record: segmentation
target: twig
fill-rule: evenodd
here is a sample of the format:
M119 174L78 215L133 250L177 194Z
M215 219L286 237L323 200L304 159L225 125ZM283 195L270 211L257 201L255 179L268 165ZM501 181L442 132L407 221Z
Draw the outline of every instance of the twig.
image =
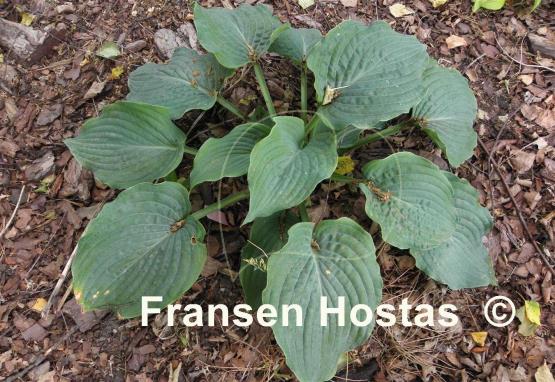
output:
M48 356L48 355L64 342L72 335L77 331L78 327L75 326L70 330L60 339L52 346L46 350L44 354L39 356L36 360L26 367L20 371L16 373L9 376L4 382L12 382L22 378L33 369L42 363Z
M487 154L492 165L495 170L498 174L505 189L512 203L522 226L529 239L540 256L541 259L546 266L555 277L555 271L553 267L537 243L529 230L520 208L511 192L509 187L501 172L496 160L492 157L489 151L484 144L480 137L478 137L478 141L483 151Z
M543 69L555 73L555 69L546 66L540 65L526 64L521 61L518 60L509 55L508 53L499 42L497 38L497 36L495 36L495 40L497 44L502 51L503 55L510 59L512 61L522 66Z
M470 68L472 66L482 58L485 56L485 53L483 53L476 58L469 64L466 66L465 70Z
M23 185L21 189L19 197L15 207L8 221L5 226L0 233L0 239L2 239L4 235L7 231L11 225L19 208L25 189L25 185Z
M49 298L47 303L41 314L42 318L46 319L48 317L48 313L55 297L56 297L60 290L70 270L73 259L77 253L78 245L76 245L68 260L62 273L58 281L57 282L53 291Z

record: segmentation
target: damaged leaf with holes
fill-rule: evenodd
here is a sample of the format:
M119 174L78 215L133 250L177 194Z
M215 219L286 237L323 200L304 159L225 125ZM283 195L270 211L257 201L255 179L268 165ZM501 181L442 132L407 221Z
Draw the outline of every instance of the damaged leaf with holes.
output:
M296 29L280 21L266 5L244 5L230 9L194 5L194 20L199 42L206 54L179 47L167 63L147 63L129 74L127 99L104 107L99 115L87 121L75 137L65 141L76 160L102 183L122 192L105 205L83 233L72 268L74 294L84 310L111 309L124 319L140 316L142 296L163 296L162 302L149 304L160 309L180 299L198 279L207 258L204 222L207 215L246 237L243 250L229 253L230 274L238 273L246 302L255 308L261 305L299 304L306 319L302 327L284 327L281 320L271 328L290 369L301 382L331 380L345 363L345 354L368 340L373 326L340 325L336 316L323 328L318 321L319 298L328 297L333 308L341 296L349 308L361 303L374 308L381 302L383 285L373 243L383 241L414 257L416 266L430 278L455 290L496 284L493 266L482 240L492 227L491 215L479 202L477 192L470 184L419 155L405 151L387 155L369 146L394 135L407 136L421 128L454 168L473 157L477 136L473 125L477 109L476 100L464 77L452 68L443 67L427 55L426 47L415 38L397 32L380 20L369 25L356 21L343 21L325 35L314 29ZM354 216L321 220L313 213L314 193L333 190L327 201L357 192L365 203L364 210L371 221L354 221ZM294 99L276 99L265 80L263 67L278 54L300 74L300 82L286 90ZM256 81L260 97L252 97L253 105L234 105L228 98L240 81ZM204 193L211 183L217 202L194 210L188 193ZM295 114L277 107L286 103L302 112ZM333 209L335 214L349 215L350 209ZM370 223L380 228L372 237L369 232ZM237 203L229 215L220 212Z

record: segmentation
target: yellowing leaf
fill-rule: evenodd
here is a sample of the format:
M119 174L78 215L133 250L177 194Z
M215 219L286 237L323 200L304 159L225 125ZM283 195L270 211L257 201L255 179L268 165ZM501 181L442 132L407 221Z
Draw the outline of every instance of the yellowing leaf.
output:
M516 313L516 317L520 320L521 324L520 324L518 329L518 333L526 337L534 335L536 330L539 326L528 319L525 312L525 307L522 307L518 309Z
M31 307L31 309L39 313L41 313L44 309L47 304L47 301L43 298L37 298L34 302Z
M471 335L472 338L475 343L480 346L485 346L485 342L488 335L488 333L486 332L472 332Z
M525 308L526 318L531 322L537 325L541 325L540 319L541 313L541 309L539 304L535 301L525 301Z
M23 25L28 26L30 26L35 18L35 16L29 13L25 12L21 12L21 19L20 23Z
M122 66L117 66L113 68L112 68L111 72L110 79L119 79L124 72L124 67Z
M118 45L114 42L108 41L104 43L103 43L96 53L98 56L109 59L117 57L120 55L120 51Z
M434 8L440 7L440 6L445 4L448 0L430 0L431 3Z
M3 63L4 63L4 57L3 53L0 53L0 64Z
M400 3L395 3L389 7L390 12L393 16L397 18L409 15L414 13L415 12L411 9Z
M313 0L298 0L298 2L301 7L301 8L306 9L314 5L315 1Z
M555 382L555 380L550 370L549 366L545 363L536 370L535 377L536 382Z
M475 12L482 8L490 10L497 10L502 9L505 3L505 0L474 0L473 8L473 12Z
M351 158L350 156L339 156L337 166L335 170L335 173L341 175L345 175L353 172L353 171L355 167L355 163Z

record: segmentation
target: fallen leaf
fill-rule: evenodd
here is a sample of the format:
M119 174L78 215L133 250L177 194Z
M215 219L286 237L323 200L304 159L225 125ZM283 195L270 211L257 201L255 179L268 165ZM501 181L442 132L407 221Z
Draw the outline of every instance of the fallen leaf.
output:
M525 310L526 316L530 322L531 322L537 325L541 325L540 319L541 313L541 309L539 303L535 301L527 301L529 300L525 301Z
M510 161L514 168L518 173L524 173L530 170L534 164L535 158L535 154L526 152L521 150L515 150L511 152L511 157Z
M518 78L526 85L531 85L534 80L534 76L529 74L523 74L525 75L520 75Z
M124 67L122 66L117 66L113 68L112 68L111 72L110 79L119 79L124 72Z
M454 35L449 36L445 39L448 49L453 49L458 47L467 46L468 44L464 38Z
M22 25L29 26L31 25L35 18L35 16L31 14L26 12L23 12L19 15L21 16L21 20L20 22Z
M396 18L403 17L414 13L415 12L411 9L400 3L396 3L392 5L389 8L390 13Z
M351 158L350 156L339 156L337 166L334 172L340 175L345 175L353 172L353 171L355 167L355 163Z
M340 0L341 4L346 7L356 7L357 5L358 0Z
M102 44L100 48L96 51L96 55L105 58L109 59L117 57L120 55L120 51L118 46L115 42L107 41Z
M480 346L485 346L485 342L488 335L488 333L486 332L472 332L471 335L472 338L475 343Z
M555 380L550 370L549 366L545 363L536 370L535 376L536 382L555 382Z
M41 313L44 309L48 301L43 298L37 298L34 302L30 308L35 311L39 313Z
M103 81L99 82L95 81L87 91L84 96L85 100L93 98L101 92L106 84L106 81Z
M539 326L528 319L525 312L525 308L524 306L520 308L519 308L516 313L516 317L520 320L521 324L520 324L518 329L518 333L526 337L532 336L534 335L536 330Z
M431 3L434 8L440 7L440 6L445 4L448 0L430 0Z

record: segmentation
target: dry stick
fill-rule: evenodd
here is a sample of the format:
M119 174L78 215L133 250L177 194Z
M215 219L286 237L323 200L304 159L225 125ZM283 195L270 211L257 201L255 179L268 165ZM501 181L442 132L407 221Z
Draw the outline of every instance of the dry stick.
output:
M548 259L540 248L529 230L525 220L520 210L520 208L512 194L508 185L504 178L498 165L496 160L492 157L480 137L478 137L478 141L483 151L488 155L489 159L495 170L498 174L505 189L510 198L521 224L532 243L534 247L539 254L541 259L548 268L555 277L555 272L553 267L550 263Z
M4 234L5 234L13 221L18 210L25 190L25 185L23 185L21 189L19 197L15 207L6 225L2 230L0 233L0 239L2 239Z
M61 276L57 282L53 291L49 298L47 303L41 314L42 318L46 319L48 317L48 313L53 303L54 298L56 297L60 290L70 270L73 259L77 253L78 245L76 245L67 262Z
M521 55L521 59L520 61L509 55L507 51L504 48L499 42L497 38L497 36L495 36L495 40L497 45L498 45L502 52L504 56L505 56L512 61L522 66L533 68L536 68L546 70L555 73L555 69L542 65L532 64L527 64L522 62L522 52Z
M36 360L26 367L20 371L16 373L9 376L4 382L12 382L22 378L33 369L42 363L49 355L53 351L60 345L64 342L73 334L77 331L78 327L74 326L71 330L67 332L64 336L48 349L46 351L44 354L39 356Z

